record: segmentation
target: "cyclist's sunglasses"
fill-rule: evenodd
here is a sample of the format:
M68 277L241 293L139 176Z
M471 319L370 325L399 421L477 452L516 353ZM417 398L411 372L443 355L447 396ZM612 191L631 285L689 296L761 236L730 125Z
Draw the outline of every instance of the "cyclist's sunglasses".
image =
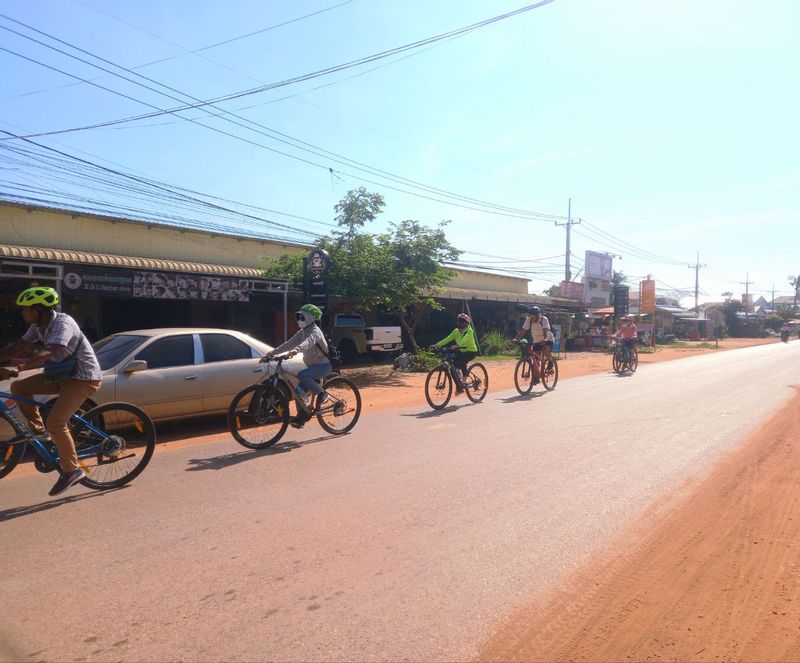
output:
M305 315L307 315L303 312L297 312L294 314L295 320L299 321L304 320L306 319Z

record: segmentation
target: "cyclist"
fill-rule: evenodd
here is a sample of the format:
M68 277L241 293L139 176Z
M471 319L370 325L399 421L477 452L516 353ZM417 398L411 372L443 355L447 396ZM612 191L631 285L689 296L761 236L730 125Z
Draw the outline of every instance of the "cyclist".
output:
M11 359L37 342L43 343L45 347L19 366L19 370L27 370L55 364L69 357L75 357L75 366L70 376L59 382L49 381L42 372L11 383L11 393L29 399L40 394L59 394L48 416L45 427L38 407L19 401L19 408L39 439L52 439L58 450L60 465L60 476L49 493L50 497L58 495L85 477L86 473L79 464L74 442L67 424L72 415L101 385L101 369L90 343L72 317L55 309L60 298L54 288L37 286L29 288L20 293L16 301L29 328L19 340L0 350L0 361ZM0 376L13 376L16 371L3 369Z
M551 354L551 350L554 340L554 336L548 318L541 314L541 309L537 306L532 306L529 309L525 320L515 336L514 341L518 343L523 336L527 336L532 344L532 349L542 353L542 357L548 361L547 367L550 367ZM522 348L522 355L524 359L526 349ZM538 382L538 377L534 377L534 383Z
M625 316L622 320L622 324L612 337L615 339L622 339L621 343L627 362L632 362L633 352L637 339L637 327L633 322L631 316Z
M310 400L306 395L306 391L316 394L321 394L319 401L320 406L327 400L328 396L318 383L333 371L329 356L329 349L323 332L318 324L322 316L322 309L312 304L304 304L295 314L295 319L300 329L295 335L262 358L261 362L267 362L275 355L285 353L291 358L300 352L307 367L297 373L299 383L296 388L299 405L297 416L291 424L300 429L311 417L311 407Z
M464 392L463 379L468 377L467 363L478 355L478 351L472 321L469 315L462 313L457 316L455 329L445 338L430 346L430 349L440 348L453 343L456 347L453 363L457 369L454 375L456 383L456 393Z

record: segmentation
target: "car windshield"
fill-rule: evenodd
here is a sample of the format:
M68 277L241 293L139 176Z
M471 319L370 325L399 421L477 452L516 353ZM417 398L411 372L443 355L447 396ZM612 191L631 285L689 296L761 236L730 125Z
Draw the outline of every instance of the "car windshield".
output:
M146 336L130 335L113 335L100 340L94 344L93 348L97 357L102 370L106 370L114 366L124 357L144 342L147 338Z

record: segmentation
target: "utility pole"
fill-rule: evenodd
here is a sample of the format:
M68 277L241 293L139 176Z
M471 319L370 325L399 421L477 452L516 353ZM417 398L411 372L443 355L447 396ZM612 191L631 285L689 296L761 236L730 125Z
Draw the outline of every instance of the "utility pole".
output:
M697 260L695 265L688 265L689 268L694 269L696 273L695 280L695 300L696 318L699 318L699 269L704 267L707 265L699 263L699 250L697 253Z
M749 285L755 283L750 281L749 280L749 271L746 276L746 282L739 282L746 286L745 299L749 301ZM746 325L750 324L749 323L749 305L745 304Z
M770 313L773 314L775 313L775 308L774 304L775 300L775 293L774 282L772 285L772 292L771 309Z
M565 267L565 281L571 281L570 254L571 256L570 247L570 233L572 225L576 225L581 223L581 220L572 220L571 213L571 197L568 203L568 219L566 223L561 223L555 222L556 226L566 226L566 244Z

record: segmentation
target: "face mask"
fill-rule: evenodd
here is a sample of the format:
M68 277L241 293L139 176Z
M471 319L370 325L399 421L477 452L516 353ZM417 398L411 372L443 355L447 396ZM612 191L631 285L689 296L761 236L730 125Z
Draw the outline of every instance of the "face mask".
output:
M299 312L295 314L295 316L298 325L302 330L308 326L313 323L313 317L309 316L303 312Z

